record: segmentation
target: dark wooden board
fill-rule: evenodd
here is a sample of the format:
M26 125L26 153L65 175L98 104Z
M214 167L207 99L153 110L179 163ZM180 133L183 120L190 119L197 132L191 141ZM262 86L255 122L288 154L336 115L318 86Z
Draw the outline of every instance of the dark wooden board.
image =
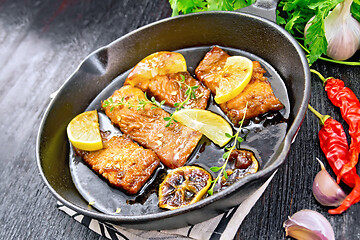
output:
M36 138L41 118L50 100L50 94L58 89L88 54L100 47L133 30L152 22L171 16L171 10L167 0L145 0L141 1L121 0L88 1L84 0L59 0L55 1L33 0L1 0L0 5L0 104L1 119L0 130L2 135L0 147L0 239L104 239L56 209L56 200L43 183L36 165L35 148ZM306 117L299 133L291 149L286 162L280 169L268 188L245 219L238 232L236 239L286 239L282 224L288 215L305 208L316 210L325 215L333 226L337 239L360 239L360 204L353 206L345 213L339 216L329 216L326 208L319 205L312 196L311 187L312 181L319 168L315 158L325 159L319 147L317 133L320 128L315 117L310 112ZM350 88L360 97L360 68L339 65L321 62L312 66L326 76L332 76L343 79ZM313 75L311 104L321 112L331 115L347 128L338 111L328 100L319 79Z

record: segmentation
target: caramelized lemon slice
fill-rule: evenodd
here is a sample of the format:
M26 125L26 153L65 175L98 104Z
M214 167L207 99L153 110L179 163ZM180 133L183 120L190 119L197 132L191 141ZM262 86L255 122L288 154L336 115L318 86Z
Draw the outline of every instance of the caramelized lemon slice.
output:
M98 150L103 148L103 146L99 128L98 117L97 111L95 109L94 111L90 111L82 113L73 118L67 127L67 134L69 139L73 146L81 150L89 151L93 151Z
M147 90L149 82L154 76L159 75L164 75L170 73L184 72L187 71L186 61L182 54L174 52L163 51L161 52L157 52L150 55L141 60L134 68L129 74L124 84L129 84L136 87L140 88L144 91Z
M232 135L233 133L232 129L229 123L225 119L218 115L212 112L207 110L195 109L183 109L173 113L174 119L187 126L202 133L216 144L222 147L223 146L230 141L230 138L226 137L226 133Z
M216 103L220 104L228 101L240 94L249 82L251 78L253 70L253 64L251 60L245 57L239 56L234 56L227 58L227 60L220 78L219 85L216 90L216 95L214 99Z
M212 178L210 174L205 170L201 168L193 166L185 166L176 169L172 171L165 177L164 181L160 184L159 191L159 207L169 209L171 210L183 207L194 203L202 199L202 198L206 193L211 184Z

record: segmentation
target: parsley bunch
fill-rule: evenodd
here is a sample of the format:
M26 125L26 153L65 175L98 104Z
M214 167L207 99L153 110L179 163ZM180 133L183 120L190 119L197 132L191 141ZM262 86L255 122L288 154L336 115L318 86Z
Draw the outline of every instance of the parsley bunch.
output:
M212 11L231 11L245 7L250 5L254 3L256 1L254 0L169 0L170 5L173 10L172 15L173 16L179 15L180 13L184 14L193 13L191 12Z

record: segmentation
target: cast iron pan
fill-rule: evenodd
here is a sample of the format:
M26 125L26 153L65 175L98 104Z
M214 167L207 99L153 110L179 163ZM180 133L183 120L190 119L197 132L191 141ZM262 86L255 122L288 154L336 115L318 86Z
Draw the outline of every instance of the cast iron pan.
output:
M128 227L142 229L164 229L177 228L200 222L213 217L226 210L240 203L261 186L276 169L284 162L292 141L300 127L305 114L310 94L310 74L306 58L295 40L283 29L271 21L248 13L230 12L205 12L203 13L191 14L162 20L143 27L122 37L89 55L70 78L66 81L48 107L44 115L38 135L37 144L37 159L41 175L52 193L65 205L82 214L101 220L113 222ZM242 179L223 191L184 208L170 211L160 210L154 204L149 208L140 204L129 205L127 210L119 214L106 213L108 209L98 206L99 211L94 208L89 209L87 196L81 195L78 190L86 186L77 180L76 163L71 157L69 144L66 134L66 126L74 116L88 109L98 108L99 104L98 99L104 100L114 90L120 87L127 71L143 58L152 53L165 50L183 52L192 72L206 51L213 45L218 45L228 50L230 54L242 53L254 60L259 60L268 72L267 78L272 82L275 94L279 94L287 108L283 114L288 120L283 135L270 154L262 156L260 171ZM257 12L274 21L276 1L258 1L255 5L242 10L249 12ZM104 193L105 199L110 193ZM119 190L111 190L112 193ZM216 111L216 106L212 110Z

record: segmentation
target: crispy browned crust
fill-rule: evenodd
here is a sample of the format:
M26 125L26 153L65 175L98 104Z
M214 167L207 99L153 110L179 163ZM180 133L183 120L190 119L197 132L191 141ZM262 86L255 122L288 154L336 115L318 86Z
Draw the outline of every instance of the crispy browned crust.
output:
M163 119L166 117L170 117L170 114L159 108L153 109L154 105L148 103L144 108L138 109L135 107L131 108L127 105L116 106L112 110L110 106L104 108L106 114L115 125L118 125L123 133L131 137L134 141L147 148L153 150L164 164L170 168L176 168L184 165L190 155L203 135L199 132L191 129L179 123L174 123L166 128L168 122ZM138 105L139 100L145 100L144 93L138 88L127 85L114 92L114 94L110 97L115 102L119 102L121 99L134 105Z
M75 149L77 155L81 156L86 163L92 167L92 169L108 180L111 185L118 187L131 194L136 194L151 176L154 171L159 165L160 161L155 153L151 150L145 149L138 145L128 138L120 136L115 136L109 137L103 134L102 133L104 149L89 152L87 151L82 151Z
M239 121L242 119L246 105L248 102L248 107L245 118L250 119L270 111L276 111L285 107L274 94L270 84L267 79L263 75L266 71L263 69L258 61L253 61L253 72L252 77L249 83L239 95L225 103L220 104L220 107L235 125L238 125ZM205 56L203 60L200 63L195 72L198 79L211 90L213 94L216 94L216 87L218 86L219 76L224 66L229 55L218 47L213 47Z
M186 93L187 87L183 84L179 83L184 75L184 83L190 86L199 86L195 91L196 97L195 99L191 98L186 105L183 106L186 108L190 108L205 109L210 95L210 91L206 88L198 81L191 77L191 75L187 72L182 72L180 73L175 73L164 75L159 75L153 78L150 82L148 87L150 92L159 102L164 101L166 105L173 107L175 103L180 103L185 101L187 97Z

